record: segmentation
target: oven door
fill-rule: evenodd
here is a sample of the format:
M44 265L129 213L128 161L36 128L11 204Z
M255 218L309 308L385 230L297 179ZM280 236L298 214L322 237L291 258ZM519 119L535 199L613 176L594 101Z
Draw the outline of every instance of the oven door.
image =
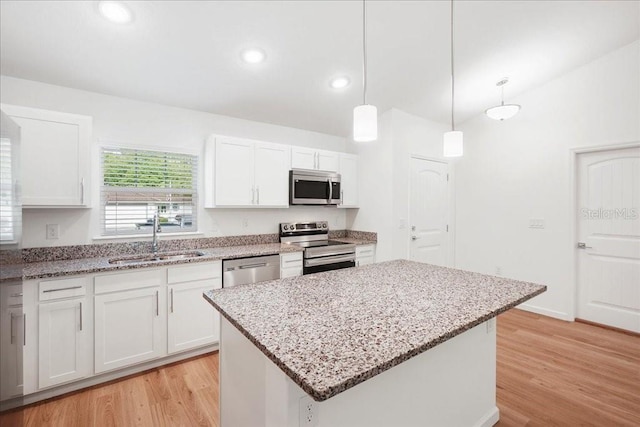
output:
M355 254L347 254L322 257L305 259L303 266L303 274L310 274L319 272L335 270L344 268L355 267Z
M291 171L290 176L290 205L336 205L341 203L341 193L340 176L337 174L330 175L324 174L301 174Z

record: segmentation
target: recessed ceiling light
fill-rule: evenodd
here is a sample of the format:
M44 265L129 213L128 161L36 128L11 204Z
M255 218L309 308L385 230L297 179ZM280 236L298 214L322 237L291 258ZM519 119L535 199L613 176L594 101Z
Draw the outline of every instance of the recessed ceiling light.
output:
M256 48L249 48L251 49L246 49L242 51L241 56L246 63L255 64L263 62L266 58L266 53L262 49Z
M330 82L330 86L334 89L343 89L349 86L350 84L350 79L346 76L340 76L333 78Z
M130 9L124 4L120 2L116 1L100 1L98 4L99 11L105 18L112 22L122 24L131 22L133 18L133 15Z

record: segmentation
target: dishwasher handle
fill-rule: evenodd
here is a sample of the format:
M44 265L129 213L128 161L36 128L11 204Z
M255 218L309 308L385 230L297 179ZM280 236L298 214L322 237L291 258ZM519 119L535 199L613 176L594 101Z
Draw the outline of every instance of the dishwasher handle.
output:
M241 265L237 268L242 269L247 269L256 268L265 267L269 264L266 262L262 263L250 264L245 265Z

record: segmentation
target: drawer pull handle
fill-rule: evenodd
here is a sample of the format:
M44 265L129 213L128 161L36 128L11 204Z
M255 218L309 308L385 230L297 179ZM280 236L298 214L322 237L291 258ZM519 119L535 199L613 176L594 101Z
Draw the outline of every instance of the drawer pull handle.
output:
M302 260L297 258L297 259L288 260L284 260L284 263L301 263L302 261Z
M10 297L23 297L23 293L13 293L15 294L11 294Z
M68 287L56 289L51 289L43 290L43 293L48 293L61 291L68 290L79 289L83 287L81 286L71 286L73 287Z
M159 316L159 291L156 291L156 316Z

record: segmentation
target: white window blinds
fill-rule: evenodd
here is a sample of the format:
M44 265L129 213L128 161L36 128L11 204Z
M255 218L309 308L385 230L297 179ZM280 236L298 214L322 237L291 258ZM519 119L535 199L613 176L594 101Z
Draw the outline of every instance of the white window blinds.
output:
M168 232L196 231L198 157L193 155L165 152L118 148L102 148L102 162L103 180L101 194L103 210L103 235L144 234L152 233L153 214L158 213L162 230Z
M11 141L7 138L0 138L0 242L5 243L14 243L16 238L15 229L18 225L19 218L15 214L15 210L20 208L16 203L14 191L14 172L12 166L12 160Z

